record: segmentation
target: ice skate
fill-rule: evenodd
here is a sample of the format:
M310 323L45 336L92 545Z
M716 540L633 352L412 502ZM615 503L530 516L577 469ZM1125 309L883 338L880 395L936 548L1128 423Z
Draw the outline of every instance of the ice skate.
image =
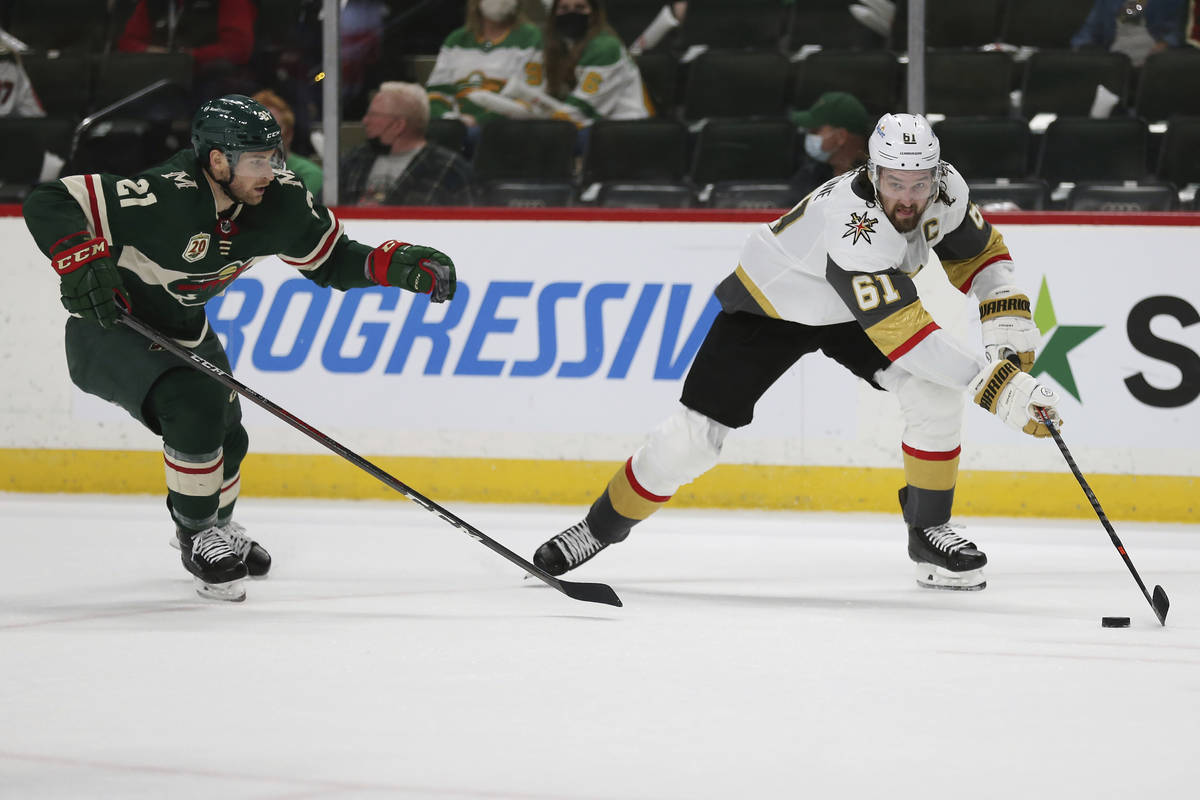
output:
M247 576L247 567L234 551L225 537L216 526L195 533L179 527L177 535L183 565L193 575L196 591L202 598L241 603L245 598L244 580Z
M981 569L987 564L986 555L977 548L975 544L959 536L948 523L925 528L909 527L909 557L916 563L916 577L918 584L926 588L957 590L981 590L987 586Z
M256 578L265 577L269 571L272 563L271 558L267 551L259 544L246 535L246 529L237 522L231 520L226 523L218 526L218 530L229 543L236 555L245 563L250 577Z
M583 564L609 545L594 537L586 519L555 536L540 546L534 555L533 564L551 575L558 576Z
M249 576L254 578L265 577L269 572L272 562L270 555L261 545L246 535L246 529L237 522L231 520L223 524L216 526L222 535L229 543L232 550L246 565ZM176 537L170 540L171 546L180 549L180 540Z

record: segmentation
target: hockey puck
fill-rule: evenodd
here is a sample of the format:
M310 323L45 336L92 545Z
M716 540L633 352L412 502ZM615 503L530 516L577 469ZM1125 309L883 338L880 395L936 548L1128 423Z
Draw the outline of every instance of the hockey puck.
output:
M1125 628L1130 626L1130 617L1102 617L1101 623L1102 627L1111 628Z

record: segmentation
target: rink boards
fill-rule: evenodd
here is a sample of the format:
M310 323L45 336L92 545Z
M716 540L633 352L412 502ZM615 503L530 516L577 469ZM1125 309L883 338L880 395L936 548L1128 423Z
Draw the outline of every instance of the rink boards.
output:
M340 293L319 288L272 258L254 267L209 305L209 318L226 345L238 379L434 499L586 504L652 427L675 408L682 379L717 308L710 291L734 266L748 230L769 213L679 214L473 211L381 216L348 208L341 213L349 235L370 244L389 238L433 245L451 254L459 268L460 295L446 307L388 288ZM1196 521L1200 440L1200 275L1194 268L1200 237L1200 215L1050 217L993 215L1016 259L1020 282L1033 299L1044 343L1036 370L1063 394L1064 435L1111 517ZM16 216L0 217L6 260L0 355L7 390L0 404L0 460L10 491L159 492L163 479L156 439L117 409L73 389L66 374L56 280ZM679 505L891 511L901 482L900 419L893 401L816 355L801 362L759 403L754 424L730 436L721 466L678 494ZM957 513L1085 517L1091 511L1052 442L1023 437L976 408L967 410ZM242 473L247 494L330 497L385 497L389 490L255 407L243 403L252 447ZM933 264L916 278L938 323L969 341L979 342L974 302L963 301Z

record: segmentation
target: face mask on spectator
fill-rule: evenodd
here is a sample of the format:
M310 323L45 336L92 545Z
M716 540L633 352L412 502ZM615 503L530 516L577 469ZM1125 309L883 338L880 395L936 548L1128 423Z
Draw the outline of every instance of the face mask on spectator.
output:
M518 6L518 0L480 0L479 7L481 14L487 19L493 22L503 22L511 18L516 14Z
M365 140L367 144L373 152L379 155L385 155L390 154L392 149L390 144L384 143L379 137L369 137Z
M831 157L832 153L823 149L823 138L815 133L807 133L805 136L805 151L813 160L823 163L828 162Z
M569 12L562 14L556 15L554 21L555 30L564 38L576 41L583 39L586 35L590 19L590 14L578 12Z

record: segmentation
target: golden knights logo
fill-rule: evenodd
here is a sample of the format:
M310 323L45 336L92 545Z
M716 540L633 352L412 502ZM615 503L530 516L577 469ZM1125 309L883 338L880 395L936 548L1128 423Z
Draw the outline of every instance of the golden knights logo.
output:
M207 255L211 239L210 233L201 233L193 236L189 241L182 254L182 258L189 263L193 263L201 260Z
M166 288L180 303L186 306L202 305L225 288L230 283L253 264L253 260L230 262L217 272L193 275L168 283Z
M853 237L852 241L852 245L857 244L860 238L871 244L871 240L870 235L876 232L874 227L878 222L878 218L868 217L867 212L860 214L852 212L850 221L846 223L847 231L843 233L842 238Z

